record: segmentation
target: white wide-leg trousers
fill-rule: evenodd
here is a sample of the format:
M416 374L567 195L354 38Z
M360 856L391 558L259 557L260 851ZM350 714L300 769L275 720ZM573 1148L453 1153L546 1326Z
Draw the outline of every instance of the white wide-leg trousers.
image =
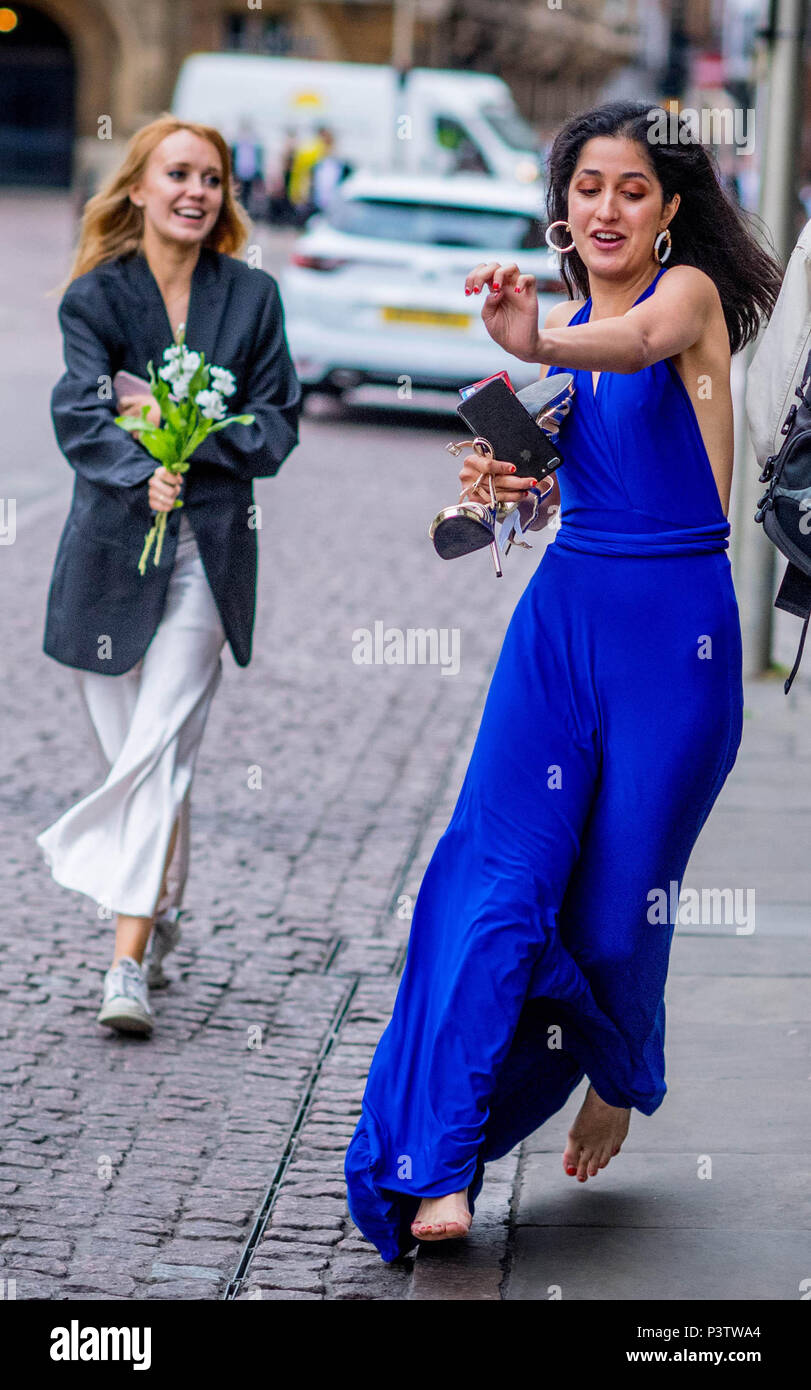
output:
M104 783L36 837L56 883L87 895L112 913L171 920L177 916L188 872L190 793L195 762L211 702L222 676L222 650L225 634L190 524L182 514L176 555L163 617L142 659L129 672L114 676L76 670L75 674L85 707L109 771ZM167 892L158 900L173 826L179 818L178 835L167 875Z

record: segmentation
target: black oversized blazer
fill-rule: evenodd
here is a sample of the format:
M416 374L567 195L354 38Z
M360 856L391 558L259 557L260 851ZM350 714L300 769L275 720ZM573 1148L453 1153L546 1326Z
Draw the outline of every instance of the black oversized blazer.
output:
M120 368L145 378L149 359L157 372L174 337L160 291L142 251L105 262L71 282L59 306L66 369L52 393L52 417L59 445L76 474L71 508L59 544L48 598L44 651L67 666L112 675L128 672L143 656L163 614L182 510L169 511L162 559L157 568L150 558L143 578L137 568L144 538L154 519L148 503L148 480L159 463L113 421L117 412L109 381ZM229 413L253 413L253 425L233 425L209 437L193 455L183 485L184 504L235 660L243 667L250 661L256 595L257 541L252 478L274 475L297 442L301 389L289 354L278 287L272 275L203 246L192 276L185 341L213 363L233 371L238 389L226 402Z

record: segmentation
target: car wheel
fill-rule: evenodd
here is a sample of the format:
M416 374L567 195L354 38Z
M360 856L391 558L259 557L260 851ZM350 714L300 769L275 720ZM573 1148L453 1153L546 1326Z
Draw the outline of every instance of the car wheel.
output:
M328 417L340 411L343 405L345 392L344 388L337 386L332 383L312 384L302 384L302 406L310 415Z

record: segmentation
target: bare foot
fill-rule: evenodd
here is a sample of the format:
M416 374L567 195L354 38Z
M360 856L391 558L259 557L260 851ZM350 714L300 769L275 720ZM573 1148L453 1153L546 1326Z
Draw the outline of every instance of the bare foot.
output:
M467 1189L461 1192L446 1195L436 1198L423 1198L414 1221L411 1226L412 1234L422 1240L432 1241L465 1237L468 1233L472 1220L467 1201Z
M617 1155L628 1132L630 1120L630 1109L614 1107L604 1102L590 1084L583 1104L568 1133L568 1140L563 1157L563 1165L566 1173L582 1182L597 1175L599 1169L606 1167L611 1157Z

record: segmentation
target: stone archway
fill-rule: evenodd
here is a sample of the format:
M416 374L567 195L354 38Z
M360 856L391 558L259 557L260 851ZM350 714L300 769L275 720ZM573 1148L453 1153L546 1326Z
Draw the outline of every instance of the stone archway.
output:
M42 10L66 30L74 46L77 74L75 182L80 199L95 189L100 179L116 166L132 133L162 110L169 99L180 56L185 51L198 9L208 10L214 0L140 0L135 11L130 0L28 0L31 5Z
M76 66L69 34L43 10L27 3L0 8L0 184L68 186L72 180L76 85Z
M48 82L43 79L43 65L28 43L29 88L24 74L17 76L17 110L25 127L26 113L37 107L42 120L48 112L60 126L62 146L72 145L71 168L74 182L89 189L115 160L138 122L139 73L151 65L145 61L145 48L121 0L30 0L17 5L8 6L19 14L21 32L25 26L31 37L50 35L50 44L39 45L44 62L44 49L50 46L51 73L59 66L58 53L62 53L63 80L69 66L72 71L72 101L53 102ZM44 182L59 186L66 182L63 176L34 179L19 178L19 182ZM100 138L100 122L112 132L110 138ZM4 50L0 41L0 63ZM7 125L3 114L0 125Z
M96 0L29 0L30 7L41 11L62 28L68 35L75 55L77 78L77 94L75 132L77 139L95 138L100 114L109 114L114 118L120 114L114 109L116 102L116 74L120 61L120 48L117 30L108 5Z

